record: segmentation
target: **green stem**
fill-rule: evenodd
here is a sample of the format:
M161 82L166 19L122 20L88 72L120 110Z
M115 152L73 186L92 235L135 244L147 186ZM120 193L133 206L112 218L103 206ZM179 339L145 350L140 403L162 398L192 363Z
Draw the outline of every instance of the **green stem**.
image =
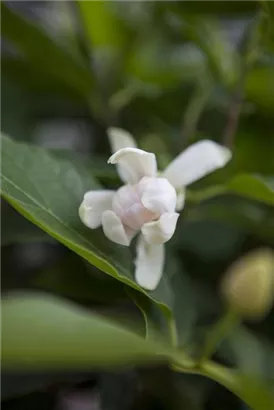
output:
M226 186L224 185L214 185L216 186L212 186L199 190L193 191L188 189L186 193L186 201L190 202L195 204L195 203L199 204L200 202L208 200L216 196L227 194L229 192Z
M199 365L209 359L216 350L221 342L235 327L239 322L239 318L237 314L232 310L228 310L221 318L213 327L209 332L206 338L204 348L202 351L201 356L198 362Z
M168 325L170 337L171 345L172 347L176 348L178 344L178 339L177 332L176 323L173 317L170 317L168 320Z
M202 81L198 81L197 85L191 98L189 102L183 117L183 125L184 145L187 145L190 139L195 135L198 123L201 115L205 107L205 105L210 95L211 88L209 82L200 83Z

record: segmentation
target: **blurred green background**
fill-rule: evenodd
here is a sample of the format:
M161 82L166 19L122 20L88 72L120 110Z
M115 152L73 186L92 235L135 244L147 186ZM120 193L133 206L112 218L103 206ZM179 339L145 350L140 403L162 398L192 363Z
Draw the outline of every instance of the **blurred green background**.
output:
M274 120L274 1L131 1L127 2L111 1L6 1L1 3L2 132L17 140L55 150L56 154L87 165L91 174L107 187L117 187L118 181L115 170L107 166L106 161L110 153L106 130L110 126L118 126L132 132L141 148L154 151L161 167L189 144L203 138L210 138L233 149L233 159L227 167L201 180L188 190L186 207L181 216L176 235L168 245L171 255L169 269L179 270L184 289L178 309L181 325L180 343L195 352L205 328L218 317L222 309L218 291L219 278L230 263L247 251L262 246L274 247ZM112 372L72 373L4 373L2 383L3 409L120 409L245 409L245 405L225 389L214 382L197 376L175 375L163 366ZM12 290L37 289L65 297L109 316L142 324L141 316L122 284L105 275L27 221L2 200L1 205L2 291L6 294ZM241 368L274 382L274 313L273 309L266 319L257 324L245 324L221 346L215 358L220 363ZM265 201L260 193L253 195L245 179L239 191L248 191L247 195L224 194L211 197L208 187L225 184L240 174L256 175L268 189Z

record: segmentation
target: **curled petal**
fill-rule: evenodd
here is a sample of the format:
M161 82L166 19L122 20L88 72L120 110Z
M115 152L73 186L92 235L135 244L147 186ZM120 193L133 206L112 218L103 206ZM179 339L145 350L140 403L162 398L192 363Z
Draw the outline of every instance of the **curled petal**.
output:
M138 285L146 289L151 291L155 289L159 283L161 278L163 274L164 266L164 260L165 254L164 249L164 245L160 244L154 245L146 243L142 235L140 235L137 244L137 255L135 261L135 279Z
M176 192L173 186L169 182L166 178L154 178L144 177L140 182L139 186L139 190L141 194L141 201L144 207L153 212L160 214L168 212L174 212L176 204Z
M175 231L176 225L179 214L175 212L173 213L166 213L162 214L158 221L150 222L144 224L141 231L147 243L152 244L159 244L167 242L173 235Z
M124 173L123 178L127 177L125 182L132 184L138 183L143 176L155 177L157 172L157 165L155 155L139 149L135 148L123 148L118 151L109 158L108 163L115 164L121 164L126 171L126 176Z
M131 229L124 226L119 218L112 210L108 210L102 213L102 225L104 233L108 239L114 242L125 246L129 246L132 239L136 232Z
M169 181L176 189L190 184L217 169L224 167L231 158L232 155L229 149L210 140L204 140L194 144L189 147L171 162L162 175L169 180Z
M131 147L136 149L137 145L132 135L128 132L124 130L119 128L112 127L107 130L107 132L108 136L111 147L111 152L114 153L123 148ZM116 167L118 173L122 181L127 182L130 178L130 173L127 169L123 164L117 164Z
M102 221L102 212L112 208L112 202L115 192L110 190L102 190L100 191L89 191L85 194L82 202L79 208L79 216L83 223L88 227L92 229L96 229L101 225Z
M177 190L177 194L176 207L176 211L181 211L183 209L185 201L185 189L182 187Z
M110 127L107 131L108 136L111 147L111 152L114 153L123 148L132 147L130 148L135 148L138 146L137 145L133 137L130 133L125 130L118 128L114 127Z

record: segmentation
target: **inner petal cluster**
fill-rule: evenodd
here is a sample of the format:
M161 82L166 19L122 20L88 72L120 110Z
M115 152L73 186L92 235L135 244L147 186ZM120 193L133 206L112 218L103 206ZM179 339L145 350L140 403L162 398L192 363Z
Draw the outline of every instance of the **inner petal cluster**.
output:
M116 214L121 220L123 224L130 228L134 230L140 230L145 223L150 222L158 218L159 214L151 211L144 206L141 201L142 195L139 184L140 183L132 185L126 185L122 187L118 190L114 196L112 206L113 210Z
M174 212L176 204L176 194L175 190L166 179L162 178L144 177L136 184L123 186L118 190L114 196L112 206L113 210L125 226L137 231L141 229L145 223L151 222L159 219L162 214L166 212Z

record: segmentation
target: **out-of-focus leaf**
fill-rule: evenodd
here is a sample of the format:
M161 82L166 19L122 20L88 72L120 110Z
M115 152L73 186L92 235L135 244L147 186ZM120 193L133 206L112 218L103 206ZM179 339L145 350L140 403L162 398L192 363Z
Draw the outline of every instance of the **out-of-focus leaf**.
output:
M206 62L204 56L197 48L188 45L182 46L177 46L170 44L162 37L151 35L148 39L147 36L139 41L132 50L131 56L128 60L126 69L129 76L139 80L139 89L144 88L143 94L145 91L144 83L156 87L155 91L168 87L173 87L179 84L193 81L198 77L206 76L205 68Z
M48 74L63 82L65 82L68 88L71 88L82 95L89 95L93 86L93 81L91 73L88 68L83 65L81 61L77 61L75 57L68 54L63 50L38 27L31 22L21 17L2 2L1 4L2 18L2 24L1 29L3 37L12 42L23 54L27 59L34 66L47 75Z
M37 370L41 369L86 368L94 368L133 363L163 360L164 350L161 346L144 339L101 317L59 299L44 295L31 294L4 299L2 307L2 329L3 333L2 344L2 368L20 368Z
M2 73L16 84L20 85L24 90L36 93L40 93L43 92L45 96L52 94L57 95L61 95L74 100L79 100L79 93L70 85L68 86L64 78L57 78L50 73L44 71L43 67L37 66L28 61L23 61L22 59L11 57L7 57L3 56L1 60L1 65Z
M103 368L115 365L135 364L162 361L166 359L179 361L178 370L182 371L181 364L186 359L181 352L174 353L159 343L144 339L116 324L61 300L49 296L33 294L8 297L2 303L2 365L4 369L18 368L32 369L87 368ZM203 365L201 370L193 369L189 372L201 374L211 378L219 382L237 395L255 410L268 410L274 406L273 396L262 383L248 376L243 376L236 372L208 362Z
M13 136L16 139L28 140L34 126L34 121L30 96L26 93L22 87L16 86L3 72L3 57L1 60L2 75L1 82L1 99L3 103L1 106L1 131Z
M211 220L193 221L183 220L178 227L178 235L174 238L175 242L175 246L188 252L191 252L198 260L206 263L214 261L227 260L242 246L245 236L243 230L224 222Z
M263 0L261 4L265 12L269 17L270 21L273 21L274 19L274 7L273 3L269 0Z
M200 202L208 200L217 196L226 194L235 193L241 196L249 198L255 200L263 202L269 205L274 205L274 183L273 178L265 176L260 175L244 174L239 174L234 177L225 184L223 185L218 185L199 190L188 191L187 195L187 199L191 202Z
M184 16L187 12L195 14L212 15L212 14L237 17L242 15L244 16L248 13L256 12L257 8L257 5L251 2L228 2L224 0L220 0L218 1L212 1L208 2L200 1L192 2L188 1L184 2L173 2L173 4L166 3L166 7L171 8L172 6L172 10L177 12L180 15Z
M65 257L66 258L49 269L44 269L33 279L31 283L35 288L69 298L81 301L112 303L121 300L126 296L123 285L119 282L111 278L100 275L95 276L90 274L78 257L74 258L73 255Z
M272 123L272 119L267 121L265 117L263 122L262 119L258 124L251 122L247 129L238 133L235 142L235 151L233 155L231 166L233 170L234 175L240 173L246 173L270 175L274 175L274 160L273 162L274 143Z
M217 24L217 21L208 19L190 14L187 15L183 24L183 31L186 36L196 44L197 44L204 53L208 60L209 65L213 73L226 85L231 86L238 80L239 74L239 63L237 54L230 43L224 36Z
M84 173L88 174L92 174L92 176L98 179L103 179L115 181L120 181L118 176L115 168L111 167L107 164L107 160L98 156L94 157L86 156L82 154L73 152L74 151L61 149L55 150L51 150L51 154L58 159L68 160Z
M27 218L56 239L98 268L118 280L144 293L157 303L165 311L170 312L171 296L167 279L164 277L154 292L146 292L136 284L133 278L132 259L128 248L117 245L106 239L101 230L90 230L83 225L78 215L78 209L85 192L92 189L98 189L99 185L94 179L89 171L81 165L65 160L57 159L44 149L14 142L6 136L1 136L2 166L2 179L1 190L4 197L13 207Z
M23 217L17 212L8 204L1 199L1 246L11 245L16 243L29 242L43 241L52 243L53 239L43 231Z
M274 395L270 385L270 386L261 379L239 371L226 368L215 363L208 361L201 365L201 369L196 369L190 370L190 373L203 375L209 377L209 378L218 382L232 392L247 404L252 410L268 410L274 407ZM180 372L180 371L184 372L186 370L180 369L180 366L175 365L174 369Z
M235 331L228 336L227 340L224 341L220 349L220 355L225 358L236 363L240 370L248 374L252 374L255 376L268 377L270 381L274 379L274 351L273 347L269 341L265 340L242 326L239 326Z
M265 203L270 205L274 205L274 178L272 179L260 176L245 174L235 176L232 180L228 182L227 187L230 192L234 192L242 196L245 196L251 199L261 201Z
M267 206L259 203L255 203L249 200L239 197L231 197L225 197L216 198L206 203L194 208L188 210L185 217L188 221L209 220L220 220L225 221L240 227L266 241L272 243L274 239L274 220L272 207Z
M273 65L268 65L266 66L256 67L249 72L246 78L245 85L245 89L246 97L251 101L258 105L259 107L267 112L273 112L274 108L274 80L273 82L274 74L274 69Z
M92 47L104 47L108 48L111 47L118 48L125 45L129 39L125 36L126 28L119 16L115 14L112 4L106 1L94 2L87 2L79 1L78 4L80 8L83 21L90 42Z

